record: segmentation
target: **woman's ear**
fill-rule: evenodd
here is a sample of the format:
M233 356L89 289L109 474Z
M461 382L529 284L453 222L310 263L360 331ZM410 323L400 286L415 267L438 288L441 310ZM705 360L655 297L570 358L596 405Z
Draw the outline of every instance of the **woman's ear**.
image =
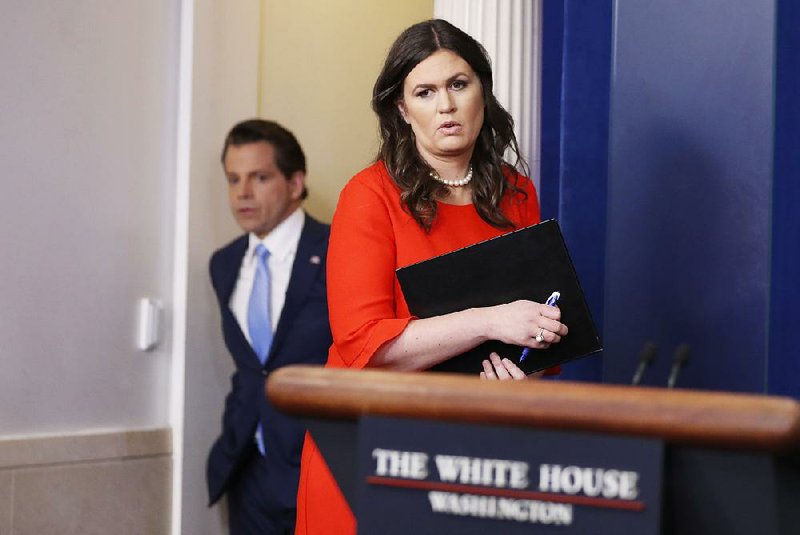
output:
M404 121L408 124L409 124L409 120L407 116L407 112L404 101L405 100L401 99L397 101L397 107L400 114Z

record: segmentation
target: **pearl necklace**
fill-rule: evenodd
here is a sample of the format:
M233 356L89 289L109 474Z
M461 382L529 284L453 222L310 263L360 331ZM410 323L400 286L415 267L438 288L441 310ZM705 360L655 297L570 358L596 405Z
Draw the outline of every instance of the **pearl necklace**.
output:
M457 180L449 180L441 178L436 172L432 170L429 174L431 178L444 184L451 187L459 187L467 185L471 181L473 174L473 170L471 164L467 174L464 178Z

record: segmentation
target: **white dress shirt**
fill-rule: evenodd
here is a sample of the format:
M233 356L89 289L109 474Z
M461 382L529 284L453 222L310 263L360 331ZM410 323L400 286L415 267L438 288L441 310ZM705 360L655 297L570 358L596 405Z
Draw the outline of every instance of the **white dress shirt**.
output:
M247 318L249 300L253 285L256 267L255 247L261 242L270 253L267 263L270 276L270 316L273 333L276 329L284 304L299 241L305 219L304 211L298 208L263 239L259 239L255 234L249 233L249 245L241 264L237 281L229 305L248 341L252 344Z

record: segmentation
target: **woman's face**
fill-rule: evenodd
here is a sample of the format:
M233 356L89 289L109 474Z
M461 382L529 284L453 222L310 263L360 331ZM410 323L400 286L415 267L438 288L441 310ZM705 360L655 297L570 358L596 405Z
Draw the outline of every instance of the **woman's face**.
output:
M484 120L484 100L480 79L465 60L450 50L440 49L418 64L407 76L403 85L403 95L398 105L401 115L412 128L420 154L431 165L436 161L462 156L470 157Z

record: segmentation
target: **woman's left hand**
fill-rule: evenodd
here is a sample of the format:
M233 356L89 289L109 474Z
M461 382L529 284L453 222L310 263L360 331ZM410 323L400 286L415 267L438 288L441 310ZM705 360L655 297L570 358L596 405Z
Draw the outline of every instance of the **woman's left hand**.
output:
M484 360L482 363L484 370L480 374L480 379L497 380L524 380L528 378L526 374L508 358L500 358L498 354L493 352L488 360Z

